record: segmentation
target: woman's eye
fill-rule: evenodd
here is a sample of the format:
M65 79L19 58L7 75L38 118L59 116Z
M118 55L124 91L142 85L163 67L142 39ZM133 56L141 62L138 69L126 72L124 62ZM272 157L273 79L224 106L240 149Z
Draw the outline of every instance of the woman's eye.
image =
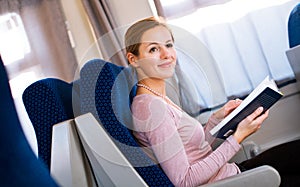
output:
M156 47L152 47L149 52L152 53L156 52L158 49Z
M174 46L173 43L169 43L167 44L166 45L167 48L172 48Z

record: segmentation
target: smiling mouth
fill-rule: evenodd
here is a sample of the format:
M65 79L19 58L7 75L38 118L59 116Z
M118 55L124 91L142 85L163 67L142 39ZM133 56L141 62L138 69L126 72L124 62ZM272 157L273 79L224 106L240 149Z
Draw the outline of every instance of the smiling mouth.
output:
M168 62L158 65L158 67L167 68L171 67L173 63L171 62Z

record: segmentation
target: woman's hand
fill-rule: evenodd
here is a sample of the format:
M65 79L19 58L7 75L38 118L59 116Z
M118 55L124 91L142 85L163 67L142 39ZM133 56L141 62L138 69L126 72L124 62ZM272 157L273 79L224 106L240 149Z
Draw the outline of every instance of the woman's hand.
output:
M239 123L237 128L233 136L237 141L239 143L240 143L246 138L250 135L257 131L261 126L261 125L263 122L268 116L269 112L268 110L263 114L262 115L263 109L264 108L260 107L256 110L246 118Z
M227 102L224 106L214 113L213 115L216 119L221 121L222 120L229 114L237 107L241 104L242 100L238 99L234 99L236 100L231 100Z

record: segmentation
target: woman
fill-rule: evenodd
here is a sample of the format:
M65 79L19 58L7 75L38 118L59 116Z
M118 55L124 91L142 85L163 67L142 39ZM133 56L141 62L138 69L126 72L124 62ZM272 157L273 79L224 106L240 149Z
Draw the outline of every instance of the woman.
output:
M232 100L227 103L219 110L212 114L204 128L199 122L191 117L183 111L166 96L165 79L169 78L173 76L177 58L174 46L174 38L172 32L164 22L159 18L150 17L139 21L132 25L127 31L125 35L126 56L131 66L135 68L138 76L137 95L135 96L131 107L133 115L135 129L133 133L149 157L158 163L175 186L195 186L219 180L239 173L245 168L234 163L227 163L238 151L241 147L240 143L247 137L258 130L263 122L268 116L268 111L262 114L262 107L260 107L245 119L239 123L236 132L225 140L216 150L212 150L210 143L214 140L209 131L242 102L239 100ZM247 165L247 169L257 166L255 160L251 164Z

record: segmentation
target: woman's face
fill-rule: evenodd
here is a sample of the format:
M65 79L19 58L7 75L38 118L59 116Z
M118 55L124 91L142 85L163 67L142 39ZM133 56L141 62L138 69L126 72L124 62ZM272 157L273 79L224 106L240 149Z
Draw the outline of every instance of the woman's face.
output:
M163 79L170 78L174 73L176 62L176 53L173 42L171 34L168 29L162 26L158 26L153 28L146 31L142 36L141 40L141 44L139 48L139 55L135 57L135 63L139 76L143 79L148 77L152 78Z

